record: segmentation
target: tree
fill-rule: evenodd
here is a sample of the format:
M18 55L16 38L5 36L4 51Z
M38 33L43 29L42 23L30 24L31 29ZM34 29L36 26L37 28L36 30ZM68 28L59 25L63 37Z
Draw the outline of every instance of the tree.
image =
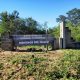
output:
M42 27L37 21L30 17L25 19L19 17L19 13L16 11L11 12L13 13L8 13L7 11L5 12L0 13L0 34L9 34L7 33L12 34L44 34L45 32L45 31Z
M70 21L73 25L77 26L80 22L80 9L75 8L71 10L66 13L67 15L68 16L60 15L58 19L57 17L56 19L57 22L66 21Z
M63 15L60 15L59 18L56 18L57 23L58 22L65 21L66 19L67 18Z
M24 18L26 19L19 18L17 22L18 27L17 28L16 33L19 34L44 34L45 31L44 30L42 27L42 25L37 22L37 21L30 17L28 18Z
M60 34L60 27L58 26L56 26L52 28L49 28L48 33L52 35L53 37L58 38L59 38Z
M0 22L1 20L0 27L0 33L4 33L2 34L6 33L4 34L9 33L11 34L15 32L16 26L16 22L19 17L18 18L19 13L17 11L13 11L13 13L11 14L7 13L9 12L4 12L0 13Z
M16 33L19 34L28 34L28 27L26 23L26 19L20 18L19 18L17 22L18 28L17 26Z
M71 10L66 13L67 15L67 19L73 23L74 25L78 25L80 22L80 9L75 8Z
M0 15L0 33L4 33L7 32L8 24L7 25L8 19L8 13L6 12L2 12Z
M36 33L38 24L37 25L37 21L36 21L30 17L31 18L26 19L26 22L28 29L29 32L28 33L32 34Z

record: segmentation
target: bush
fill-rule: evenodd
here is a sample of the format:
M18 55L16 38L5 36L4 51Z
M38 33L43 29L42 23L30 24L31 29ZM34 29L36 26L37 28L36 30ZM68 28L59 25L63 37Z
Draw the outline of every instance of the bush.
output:
M3 65L5 64L1 63L0 64L0 70L1 70L5 67Z

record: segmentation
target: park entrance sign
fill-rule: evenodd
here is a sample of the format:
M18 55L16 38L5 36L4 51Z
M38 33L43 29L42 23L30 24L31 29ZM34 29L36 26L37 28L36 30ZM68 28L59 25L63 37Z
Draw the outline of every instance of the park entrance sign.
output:
M53 39L54 41L53 37L47 34L42 34L44 35L40 34L42 35L18 35L4 36L2 39L1 44L1 48L4 50L12 50L17 49L18 46L23 46L36 45L46 45L51 44L52 46L53 42Z
M44 35L12 35L12 36L15 46L21 46L34 45L45 45L49 44L53 42L53 37L52 36L43 34Z

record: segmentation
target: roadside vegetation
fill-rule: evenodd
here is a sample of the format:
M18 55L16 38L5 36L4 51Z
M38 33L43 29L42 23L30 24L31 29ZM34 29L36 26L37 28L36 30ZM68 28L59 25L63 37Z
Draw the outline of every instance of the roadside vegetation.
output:
M8 53L6 52L0 53L0 80L79 80L80 78L80 50L62 50L58 51L55 51L46 53L44 52L39 53L37 52L32 53L30 52L26 53L28 52L14 52Z

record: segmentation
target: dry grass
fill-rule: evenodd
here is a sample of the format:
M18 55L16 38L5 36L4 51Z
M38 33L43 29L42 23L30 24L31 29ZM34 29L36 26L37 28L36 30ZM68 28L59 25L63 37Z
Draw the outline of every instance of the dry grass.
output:
M32 75L27 75L29 74L28 69L24 70L26 69L22 66L22 63L17 63L17 61L15 65L15 63L13 63L16 59L16 61L24 58L25 60L30 61L27 63L32 64L31 60L30 60L32 56L36 58L34 59L41 59L41 60L38 65L37 63L34 64L39 71L40 69L42 73L43 73L41 68L43 68L39 66L43 65L43 67L44 67L46 72L52 71L52 68L50 68L57 64L58 59L61 57L62 57L61 51L49 51L48 53L44 52L32 52L34 53L30 52L19 52L5 51L1 51L0 54L0 63L4 64L3 65L3 69L0 70L0 75L1 73L0 78L0 80L35 80L34 77L35 77L34 74L37 75L33 72L32 71ZM36 77L40 80L42 79L38 77L40 76ZM23 79L20 77L25 77Z
M58 50L54 51L50 51L46 53L47 52L17 52L5 51L1 51L0 54L0 80L79 80L80 78L80 50Z

